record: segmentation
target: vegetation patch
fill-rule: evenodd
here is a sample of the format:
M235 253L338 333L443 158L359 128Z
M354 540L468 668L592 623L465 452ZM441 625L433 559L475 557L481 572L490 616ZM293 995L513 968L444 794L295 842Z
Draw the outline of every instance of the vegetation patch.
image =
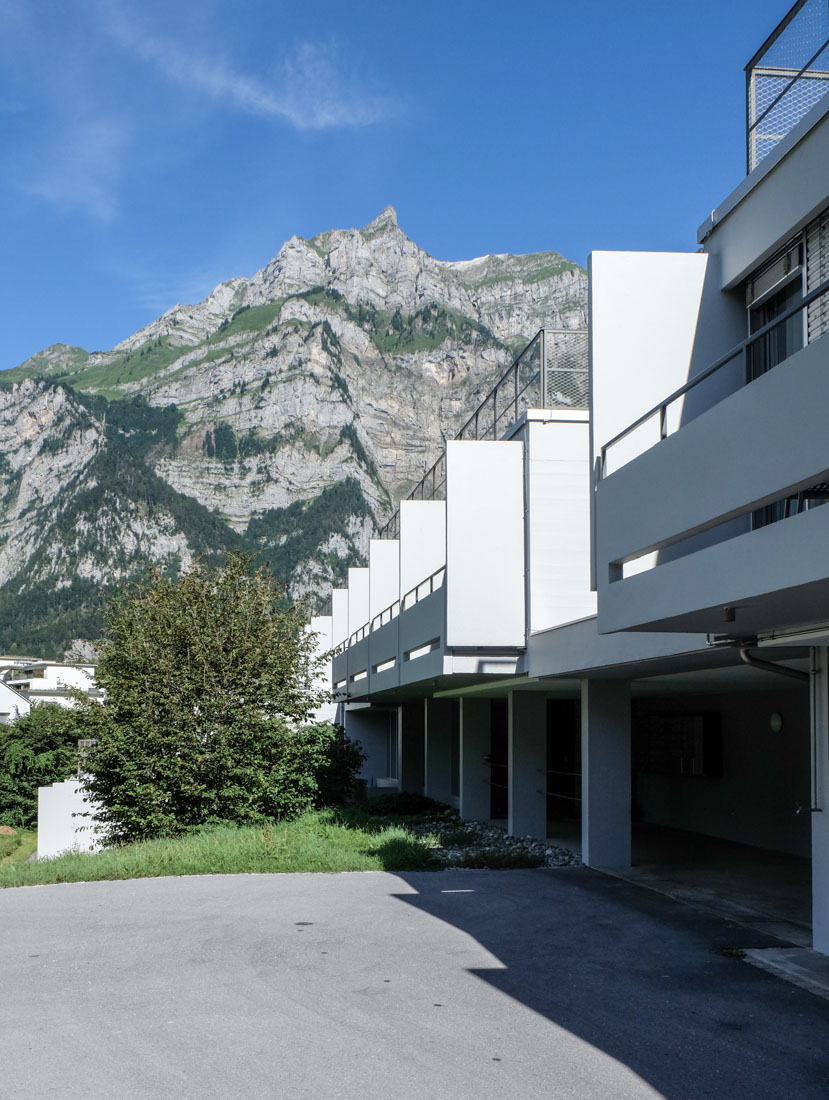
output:
M22 830L15 830L11 835L0 835L0 866L24 863L35 853L37 846L37 832L33 830Z
M278 316L285 299L281 298L256 306L242 306L232 314L231 318L222 322L211 339L226 338L242 332L260 332L271 326Z
M30 885L185 875L306 872L335 872L373 870L403 871L432 870L440 868L429 841L415 836L399 825L361 828L341 820L335 810L309 812L294 820L240 828L217 826L186 836L148 840L107 849L97 853L73 853L34 863L0 863L0 888Z
M295 501L286 507L270 509L250 521L246 534L259 547L277 576L289 578L298 565L313 558L320 564L328 566L335 584L346 579L349 565L361 564L356 554L344 556L334 555L325 562L320 561L319 547L336 535L350 542L353 522L364 518L373 520L373 513L356 478L349 477L324 489L317 497L307 501Z

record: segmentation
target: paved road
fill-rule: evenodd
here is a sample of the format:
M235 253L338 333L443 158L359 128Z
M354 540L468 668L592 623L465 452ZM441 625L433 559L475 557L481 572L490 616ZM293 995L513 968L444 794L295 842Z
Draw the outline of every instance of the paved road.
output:
M68 1100L235 1097L370 1100L527 1100L557 1098L619 1100L648 1097L801 1100L829 1097L829 1003L716 951L727 946L766 946L762 937L631 885L584 869L534 871L207 877L36 887L0 892L0 1098L58 1097Z

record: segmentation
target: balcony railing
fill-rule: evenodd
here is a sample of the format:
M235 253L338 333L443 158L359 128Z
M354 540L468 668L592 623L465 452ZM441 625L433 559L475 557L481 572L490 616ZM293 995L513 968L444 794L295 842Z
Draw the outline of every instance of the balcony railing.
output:
M586 329L555 330L545 329L538 332L455 436L456 440L499 440L527 409L587 409L589 400L588 334ZM444 450L438 459L408 495L407 500L446 500L446 463ZM379 533L381 539L399 539L399 508Z
M829 304L829 280L826 280L802 297L800 301L751 335L632 423L602 446L599 476L604 477L608 472L608 459L610 451L633 433L651 421L658 421L658 435L650 447L669 436L669 412L674 405L692 391L711 379L731 363L743 368L741 379L744 385L752 378L754 349L760 349L772 342L774 334L782 332L787 323L807 311L807 315L818 303Z
M746 67L747 121L747 171L751 172L774 147L829 90L829 6L825 0L798 0Z
M446 569L443 565L431 575L408 591L402 598L396 601L354 632L334 650L335 655L356 644L370 634L398 617L401 611L413 606L445 585Z

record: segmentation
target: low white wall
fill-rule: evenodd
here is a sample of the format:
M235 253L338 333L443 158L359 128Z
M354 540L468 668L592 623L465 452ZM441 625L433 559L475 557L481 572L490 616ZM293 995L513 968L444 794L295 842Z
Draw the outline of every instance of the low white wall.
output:
M332 589L332 645L336 647L346 640L349 634L348 625L348 589Z
M37 853L38 859L52 858L70 850L95 851L100 848L100 839L92 832L91 817L96 811L95 804L87 800L77 779L71 779L38 789L38 842Z

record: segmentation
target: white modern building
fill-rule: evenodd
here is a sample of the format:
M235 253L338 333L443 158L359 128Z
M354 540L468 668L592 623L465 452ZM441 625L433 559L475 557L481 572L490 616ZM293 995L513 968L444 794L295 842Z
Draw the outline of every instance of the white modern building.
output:
M760 866L810 867L813 946L829 954L829 552L829 437L823 423L829 400L829 224L829 7L818 0L798 0L747 67L747 175L699 228L699 251L677 254L593 252L590 264L589 381L577 362L580 333L540 333L370 548L368 568L350 570L348 587L332 596L333 684L347 731L367 749L366 782L418 791L457 806L463 817L502 819L510 832L579 842L585 864L622 870L632 862L632 839L659 836L705 845L724 843Z
M102 693L95 683L95 667L91 665L79 665L30 659L26 661L17 660L12 663L0 664L0 681L26 698L31 704L48 703L68 707L75 705L75 692L80 691L92 698L102 698Z
M29 699L19 691L0 680L0 725L7 725L14 722L18 718L28 713L31 707Z

